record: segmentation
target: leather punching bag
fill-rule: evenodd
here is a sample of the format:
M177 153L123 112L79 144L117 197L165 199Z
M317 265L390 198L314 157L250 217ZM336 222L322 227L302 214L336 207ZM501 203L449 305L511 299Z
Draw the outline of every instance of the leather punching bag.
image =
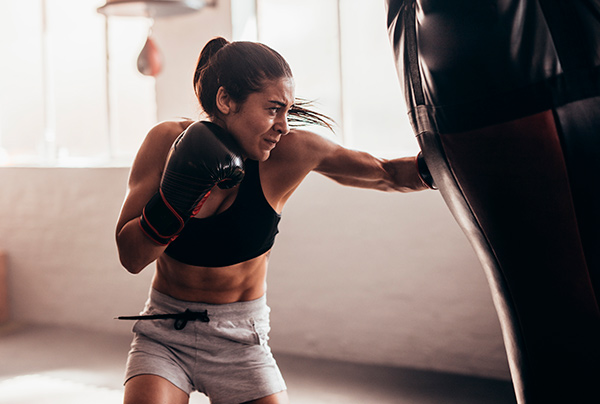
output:
M388 0L388 28L411 121L426 161L448 207L474 247L488 279L501 325L517 400L521 404L561 404L600 403L600 132L600 0Z

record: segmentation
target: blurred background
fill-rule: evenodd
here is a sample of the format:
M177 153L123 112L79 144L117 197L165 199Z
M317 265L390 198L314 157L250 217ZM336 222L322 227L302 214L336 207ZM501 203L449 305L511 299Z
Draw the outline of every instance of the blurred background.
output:
M336 134L315 130L339 143L383 157L412 156L419 150L408 121L387 36L385 1L333 0L214 0L197 12L167 17L104 16L96 10L106 2L95 0L8 0L0 3L0 163L0 250L4 252L0 275L0 306L3 319L0 347L14 331L31 325L113 336L120 341L129 339L132 323L115 321L115 316L138 313L146 300L154 265L133 277L119 265L114 238L114 227L124 195L130 162L148 130L159 121L181 117L203 119L191 85L197 56L206 42L217 35L232 40L258 40L278 50L293 67L299 97L314 101L318 110L336 119ZM271 346L275 353L358 364L431 371L506 381L510 378L500 328L481 266L438 193L431 191L405 195L346 188L312 173L286 206L270 264L268 300L272 310ZM138 70L139 54L149 38L160 56L158 73L143 75ZM18 366L0 358L1 376L19 375Z

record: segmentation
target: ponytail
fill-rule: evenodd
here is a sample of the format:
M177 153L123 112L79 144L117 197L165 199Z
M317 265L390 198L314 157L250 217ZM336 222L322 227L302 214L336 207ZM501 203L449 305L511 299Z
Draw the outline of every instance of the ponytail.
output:
M312 102L307 100L296 98L295 102L288 114L288 119L290 126L297 127L307 125L315 125L324 127L334 132L333 126L335 123L331 118L323 114L314 111L309 107L312 107Z
M216 96L219 86L219 81L215 71L209 71L211 66L210 63L216 53L229 44L229 41L221 37L216 37L211 40L205 45L200 54L197 62L193 80L194 90L197 98L207 114L214 114L214 97L211 104L209 97L212 95Z

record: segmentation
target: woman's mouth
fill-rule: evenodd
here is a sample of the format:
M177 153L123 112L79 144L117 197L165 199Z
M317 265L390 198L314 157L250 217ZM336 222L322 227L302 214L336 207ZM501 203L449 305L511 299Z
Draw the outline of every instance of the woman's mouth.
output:
M268 139L264 139L264 140L267 144L269 148L270 149L272 150L277 145L278 141L276 140Z

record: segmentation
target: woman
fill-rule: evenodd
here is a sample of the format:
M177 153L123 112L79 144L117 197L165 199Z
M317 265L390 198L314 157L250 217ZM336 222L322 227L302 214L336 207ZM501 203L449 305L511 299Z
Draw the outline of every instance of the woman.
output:
M230 42L218 37L206 45L200 55L194 80L196 94L209 122L173 121L160 123L149 132L132 166L127 193L117 225L116 236L121 263L130 272L136 274L156 259L156 270L143 319L134 326L135 336L128 360L124 403L186 403L191 391L198 390L210 397L212 403L287 403L286 387L268 346L269 312L265 297L267 265L283 206L309 172L317 171L344 185L402 192L428 189L418 171L417 158L404 158L390 161L377 159L366 153L348 150L313 133L290 128L287 120L327 124L322 116L295 104L294 83L290 67L279 54L262 44L247 42Z

